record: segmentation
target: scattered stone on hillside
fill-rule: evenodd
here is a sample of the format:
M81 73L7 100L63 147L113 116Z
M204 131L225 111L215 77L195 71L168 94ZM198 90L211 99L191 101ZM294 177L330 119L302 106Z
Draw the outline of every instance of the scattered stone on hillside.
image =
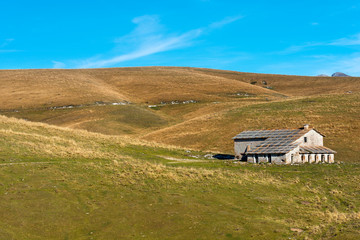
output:
M156 108L158 106L156 105L148 105L149 108Z
M128 102L113 102L115 103L111 103L111 105L126 105L130 103Z
M93 106L98 106L115 105L127 105L132 103L128 101L116 102L109 102L97 101L92 104L88 104L72 105L58 106L54 106L46 108L47 109L51 110L64 109L79 108ZM41 109L40 107L39 109Z
M321 75L317 75L317 77L329 77L329 75L325 74L319 74Z
M172 104L170 105L181 104L187 104L194 103L198 103L198 101L194 100L186 100L184 101L174 100L170 102L162 101L159 103L162 105L168 105Z
M239 96L243 96L247 97L251 95L255 95L254 94L250 94L245 92L239 92L234 95Z
M105 103L106 102L100 101L95 101L95 105L104 105Z
M351 94L352 92L353 91L348 91L345 93Z
M304 231L303 229L297 228L291 228L290 230L294 232L300 233Z
M350 76L344 73L340 72L336 72L331 75L333 77L350 77Z
M81 105L78 106L72 105L68 105L64 106L56 106L48 108L51 110L60 109L70 109L76 107L80 107L83 105L79 106Z
M207 154L203 156L205 157L203 158L209 159L213 159L213 155L211 154Z
M267 85L267 83L264 79L262 82L263 85Z

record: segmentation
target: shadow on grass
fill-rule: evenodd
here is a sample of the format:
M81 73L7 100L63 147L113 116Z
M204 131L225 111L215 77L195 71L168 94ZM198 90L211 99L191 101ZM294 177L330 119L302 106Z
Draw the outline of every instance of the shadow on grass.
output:
M226 154L215 154L217 155L213 155L213 159L214 158L221 160L224 160L235 159L235 156L234 155Z

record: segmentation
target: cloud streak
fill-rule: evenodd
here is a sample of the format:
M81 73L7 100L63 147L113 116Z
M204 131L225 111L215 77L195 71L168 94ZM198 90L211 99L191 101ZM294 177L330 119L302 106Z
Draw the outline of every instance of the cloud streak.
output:
M4 48L8 46L10 43L14 41L14 39L10 38L9 39L5 39L0 45L0 48ZM7 53L20 52L19 50L13 49L0 49L0 53Z
M304 51L313 47L324 45L321 43L305 43L307 44L299 45L294 45L287 48L281 51L275 52L274 52L275 54L284 55L292 54L297 53L303 51Z
M360 45L360 33L359 33L355 35L354 35L349 38L344 38L338 39L329 43L328 45L339 46L349 46Z
M56 61L52 61L53 65L53 69L62 69L66 67L66 66L67 65L62 62Z
M333 72L340 71L350 75L351 76L360 76L360 53L356 53L349 56L344 56L339 59L338 57L336 61L328 62L328 67L324 69L326 70L328 69L331 70L327 72Z
M239 15L240 16L227 17L220 21L212 23L213 24L210 24L208 28L211 29L221 28L222 27L229 24L234 22L238 20L243 18L243 16Z
M13 41L15 40L13 39L5 39L5 41L4 42L0 44L0 48L6 47L8 45Z
M342 38L334 40L327 42L314 42L306 43L302 45L294 45L287 48L281 51L275 52L275 54L285 55L290 54L292 54L304 51L310 49L314 47L335 46L341 47L350 46L360 46L360 33L359 33L347 38Z
M191 46L194 44L194 40L203 35L215 29L217 29L234 22L242 18L242 16L230 17L224 19L218 22L215 22L206 27L190 30L184 33L178 34L170 33L166 33L165 28L160 22L158 16L150 15L145 15L133 19L132 22L137 25L132 32L115 40L115 47L113 51L118 51L125 47L132 50L126 53L120 54L110 57L97 56L76 62L75 67L78 68L98 68L102 67L113 66L119 63L136 59L154 54Z

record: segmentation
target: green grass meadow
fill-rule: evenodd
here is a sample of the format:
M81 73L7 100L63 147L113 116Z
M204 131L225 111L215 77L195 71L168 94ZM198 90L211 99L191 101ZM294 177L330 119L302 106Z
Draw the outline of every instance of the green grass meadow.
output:
M265 165L250 165L228 161L203 159L203 152L189 152L182 149L123 137L108 136L79 130L73 130L1 117L0 126L0 239L290 239L358 239L360 222L360 165L354 163L287 166Z

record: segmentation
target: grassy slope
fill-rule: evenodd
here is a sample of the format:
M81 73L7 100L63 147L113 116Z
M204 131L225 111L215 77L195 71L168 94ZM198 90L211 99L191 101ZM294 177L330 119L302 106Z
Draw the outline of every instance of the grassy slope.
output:
M133 135L139 133L143 133L152 131L168 125L168 121L170 119L156 112L151 111L146 107L134 105L119 105L117 106L92 106L81 108L50 110L45 110L41 109L37 110L24 110L17 112L7 112L2 114L13 117L20 118L36 122L41 122L66 127L78 129L83 129L95 132L112 135Z
M263 81L266 81L267 85L279 92L287 95L296 96L311 96L321 94L338 94L345 93L349 91L356 92L360 92L360 77L314 77L290 75L266 74L249 73L230 71L222 71L211 69L192 68L188 70L204 73L211 76L217 76L249 83L253 82L257 86L263 86Z
M358 117L360 113L359 104L360 78L309 77L246 73L208 69L163 67L145 67L143 68L126 68L75 70L24 70L0 71L0 81L4 87L0 90L1 109L8 110L4 115L73 128L113 135L124 135L142 137L149 140L177 145L201 150L232 153L232 136L245 129L266 128L298 127L305 123L310 123L326 135L325 144L338 151L337 159L343 161L360 161L358 156L360 139L352 137L359 134L359 124ZM72 109L54 110L45 109L44 106L57 106L73 104L91 104L97 101L119 101L128 100L134 104L123 106L90 106ZM153 109L147 108L148 104L157 104L162 101L185 100L199 100L199 103L183 105L167 105ZM352 95L343 93L352 90ZM275 90L265 89L267 85ZM8 111L17 108L18 112Z
M188 120L167 128L161 129L148 134L145 139L204 150L209 150L232 153L233 147L231 138L238 133L247 129L275 129L280 127L289 128L296 128L300 126L304 123L309 123L325 135L325 145L337 151L336 159L341 161L356 162L360 162L359 154L360 150L359 138L355 137L360 135L360 122L358 119L360 115L360 94L351 94L329 95L286 100L275 102L238 106L229 110L209 114Z
M197 73L190 72L185 69L179 68L158 68L124 68L102 69L64 70L0 70L0 82L3 87L0 90L0 101L3 103L0 109L20 109L37 108L47 106L60 106L74 104L73 105L94 103L96 101L114 101L126 100L138 103L143 103L147 102L158 103L162 101L183 100L213 101L218 100L227 99L226 93L247 92L255 94L273 96L275 92L258 86L254 86L237 80Z
M0 71L0 81L3 87L0 91L0 99L3 103L0 108L1 113L5 115L39 122L115 135L143 135L155 130L172 125L199 115L232 107L239 102L249 104L260 101L283 98L284 96L274 91L235 80L216 76L211 76L201 73L197 73L184 68L149 68L94 69L84 70L22 70ZM147 106L151 103L169 102L175 100L195 100L201 102L178 107L179 111L151 111ZM116 102L126 100L134 103L126 106L93 106L95 101ZM89 106L71 109L50 110L49 106L77 105L80 104L88 104ZM222 103L214 105L214 101Z
M96 101L118 101L126 99L123 95L113 87L100 79L80 71L64 70L1 70L0 75L1 91L0 100L2 102L1 109L23 109L47 106L60 106L72 104L77 104L92 103Z
M205 101L228 100L227 94L239 92L247 92L259 95L276 96L277 92L287 95L306 96L319 94L342 93L347 91L360 92L360 82L358 77L348 78L311 77L246 73L208 69L164 67L144 67L140 68L85 69L73 70L0 70L0 82L2 87L0 91L1 109L11 109L91 103L98 101L111 101L128 100L139 103L149 102L156 103L161 101L182 100L196 100ZM265 86L272 87L272 91L264 88ZM261 83L266 80L267 86ZM256 81L255 85L248 84Z
M124 137L107 136L83 131L66 129L0 117L0 217L0 239L137 239L141 238L150 239L168 238L175 239L267 239L308 238L357 239L359 234L360 214L360 190L359 185L360 167L355 164L326 165L276 166L259 165L242 165L226 162L195 159L190 161L184 150L135 140Z

